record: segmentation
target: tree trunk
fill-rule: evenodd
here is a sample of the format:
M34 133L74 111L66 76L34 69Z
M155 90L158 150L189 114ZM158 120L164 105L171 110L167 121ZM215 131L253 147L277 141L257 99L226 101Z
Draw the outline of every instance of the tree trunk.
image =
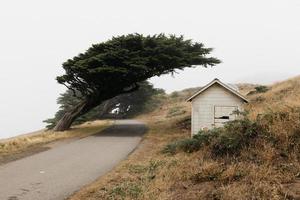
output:
M103 101L110 99L116 96L121 94L130 93L135 91L140 87L136 84L134 84L134 86L128 90L118 91L111 92L110 95L102 96L100 99L99 96L90 96L86 99L81 102L70 111L65 113L63 117L60 119L56 125L53 130L56 131L64 131L69 129L74 121L80 116L88 112L92 109L97 106Z
M86 113L96 106L98 105L93 101L91 100L83 100L85 101L81 102L70 111L65 113L63 117L60 119L56 125L53 130L56 131L64 131L69 129L74 121L76 120L76 118Z

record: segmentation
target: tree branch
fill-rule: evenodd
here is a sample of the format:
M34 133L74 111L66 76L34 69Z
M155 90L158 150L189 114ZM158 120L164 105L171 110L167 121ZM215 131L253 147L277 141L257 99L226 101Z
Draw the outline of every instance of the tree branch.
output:
M123 90L121 93L121 94L130 93L135 91L139 89L141 87L136 83L134 83L132 87L127 90Z

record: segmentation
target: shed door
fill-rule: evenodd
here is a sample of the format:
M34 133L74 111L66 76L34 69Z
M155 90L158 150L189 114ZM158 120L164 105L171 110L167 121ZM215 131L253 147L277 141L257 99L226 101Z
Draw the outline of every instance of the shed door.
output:
M235 111L238 109L237 106L215 106L214 113L214 123L216 127L224 126L223 125L223 124L229 121L231 121L236 119L236 114L234 114L234 110Z

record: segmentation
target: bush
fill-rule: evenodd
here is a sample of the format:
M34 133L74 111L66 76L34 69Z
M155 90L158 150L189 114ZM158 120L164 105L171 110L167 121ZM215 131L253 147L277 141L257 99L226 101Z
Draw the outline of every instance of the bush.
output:
M226 154L238 154L242 148L247 146L260 134L258 133L263 133L262 128L255 122L250 121L249 119L245 118L246 119L237 120L229 122L222 128L216 128L209 130L205 130L199 131L199 133L191 138L180 140L167 145L162 152L165 153L174 154L179 151L181 151L189 153L197 151L204 146L210 146L212 153L216 156L220 156Z
M162 153L170 154L172 155L176 153L177 151L181 151L185 152L190 153L197 151L204 145L206 145L210 143L212 139L218 135L220 130L219 128L215 128L215 129L205 131L201 131L196 135L192 137L194 138L181 139L183 140L176 141L165 146L163 150L162 149Z
M264 93L268 91L269 90L267 86L264 86L263 85L255 87L256 92L259 93Z
M163 148L162 153L165 154L169 154L173 155L175 154L177 150L178 145L177 143L179 142L175 142L168 144Z
M197 133L199 134L194 135L193 138L199 141L202 145L206 145L210 144L213 139L219 136L222 131L222 128L216 128L209 130L204 130L206 131L202 130Z
M246 147L250 145L259 134L263 134L263 132L262 127L255 122L250 121L248 118L244 118L244 119L232 121L225 124L224 128L222 128L219 135L214 139L213 144L212 151L214 155L235 154L239 154L240 150L244 147Z
M270 89L266 86L260 85L262 86L259 86L255 87L255 90L249 92L247 95L248 96L256 94L268 92L267 91Z
M255 143L258 139L262 140L282 152L297 152L296 155L300 158L299 148L300 150L300 108L288 107L275 111L269 110L269 111L257 116L256 120L251 120L244 116L244 118L226 123L223 128L216 128L209 130L205 130L199 131L199 133L191 138L180 140L167 145L163 150L164 153L174 154L180 151L191 153L199 150L204 146L208 146L214 156L231 155L238 155L244 147L246 148Z
M216 139L212 149L213 154L217 156L227 154L234 154L238 153L242 146L242 144L241 137L240 137L237 135L229 135L223 134L216 138Z
M189 153L191 153L200 149L201 145L197 139L191 138L186 138L188 139L183 139L169 144L164 147L162 151L162 153L166 154L170 154L173 155L177 153L177 151L181 151Z
M199 150L201 146L201 143L196 139L192 138L188 138L188 139L181 140L178 144L178 148L183 151L189 153L191 153Z

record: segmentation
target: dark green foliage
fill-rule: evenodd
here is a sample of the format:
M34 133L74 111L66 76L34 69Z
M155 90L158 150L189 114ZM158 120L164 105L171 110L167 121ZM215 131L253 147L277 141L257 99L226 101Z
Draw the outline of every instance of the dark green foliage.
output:
M163 153L174 154L179 151L182 151L190 153L196 151L198 151L201 147L209 145L211 148L212 153L216 156L220 156L226 154L232 154L230 155L238 154L243 147L247 147L259 134L263 134L262 127L255 122L250 121L249 119L245 118L246 119L237 120L229 122L222 128L216 128L209 130L205 130L199 131L199 133L191 138L180 140L173 143L169 144L163 149Z
M64 85L76 94L78 91L83 99L73 109L64 114L61 121L56 125L55 130L60 131L68 129L76 118L86 113L106 100L110 99L121 94L128 93L138 90L140 86L139 83L148 79L154 76L158 76L169 73L173 73L177 70L182 70L187 67L193 67L200 65L205 67L209 66L213 66L221 62L218 59L206 56L213 50L210 48L205 48L203 44L199 43L194 43L190 40L185 40L183 36L176 37L175 35L166 36L162 34L151 36L144 36L140 34L131 34L127 35L115 37L105 42L93 45L85 52L63 63L65 74L56 78L59 83Z
M244 118L246 119L232 121L227 123L222 130L219 135L216 139L213 146L213 152L215 155L232 154L238 154L241 149L242 148L249 145L249 144L258 134L262 132L262 128L256 123L249 120L250 119Z
M212 129L214 130L204 131L200 131L199 134L196 135L192 138L183 139L169 144L165 146L165 147L162 151L162 153L170 154L174 154L178 151L183 151L189 153L191 153L197 151L204 145L206 145L210 143L212 138L215 138L219 133L218 129Z
M199 150L203 144L201 141L196 138L186 138L188 139L183 139L169 144L167 145L163 148L162 153L169 154L173 155L174 154L178 152L178 151L182 151L187 153L191 153Z
M251 91L247 94L248 96L260 93L264 93L268 91L270 89L266 86L260 85L261 86L257 86L256 85L255 90Z
M186 139L179 141L177 145L178 145L178 149L188 153L191 153L199 150L201 146L201 144L197 139L191 138L187 138L189 139Z
M152 77L152 76L175 72L176 69L182 69L186 67L191 67L195 65L212 66L221 62L214 58L208 57L204 57L211 52L212 48L204 48L204 45L200 43L194 43L190 40L184 40L183 36L177 37L173 35L167 36L162 34L151 36L145 36L138 34L128 34L130 35L114 37L106 42L93 45L86 52L75 57L62 64L67 74L57 77L58 82L66 85L70 88L81 92L82 96L97 95L101 95L105 92L113 93L114 92L121 93L127 87L131 87L132 85Z
M212 139L213 139L219 136L219 135L222 130L221 128L213 128L215 129L207 130L202 130L197 133L199 134L194 135L193 138L197 140L203 145L207 145L211 143Z
M256 92L259 93L264 93L268 91L269 90L267 86L264 86L263 85L255 87Z

